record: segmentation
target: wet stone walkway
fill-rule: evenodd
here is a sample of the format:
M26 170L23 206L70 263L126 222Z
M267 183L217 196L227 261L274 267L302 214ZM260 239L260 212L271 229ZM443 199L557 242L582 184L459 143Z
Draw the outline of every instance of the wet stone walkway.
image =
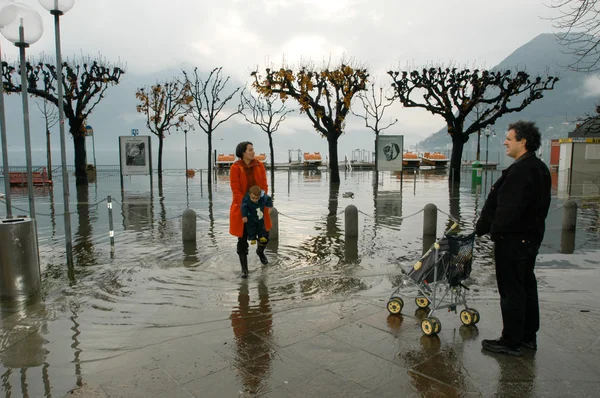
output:
M418 310L413 301L407 300L402 316L390 316L385 308L387 298L358 293L341 300L272 313L261 300L260 281L252 277L240 286L240 310L223 319L191 320L189 326L146 328L129 337L122 345L129 348L110 358L84 364L86 371L81 380L82 385L69 392L67 396L96 397L369 397L594 397L600 396L600 293L597 288L600 277L600 252L579 255L541 255L538 264L542 328L538 336L538 351L525 350L525 355L518 358L485 352L481 348L481 339L498 337L501 329L499 302L493 290L489 297L468 302L481 313L481 320L477 328L462 326L458 316L444 311L437 315L443 324L440 334L434 337L423 336L419 322L426 313Z

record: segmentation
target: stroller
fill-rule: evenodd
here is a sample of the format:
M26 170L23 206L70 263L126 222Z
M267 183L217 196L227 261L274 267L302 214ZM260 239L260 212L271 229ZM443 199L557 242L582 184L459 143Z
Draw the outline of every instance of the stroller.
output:
M448 308L448 312L452 311L456 312L457 305L464 305L465 309L460 312L460 318L463 324L468 326L478 324L480 316L477 310L468 307L466 301L466 287L461 282L468 278L471 271L475 233L462 235L451 232L459 225L455 223L446 231L441 239L437 240L423 256L418 260L407 274L407 278L393 291L387 304L388 311L392 314L400 314L404 305L404 301L398 293L400 289L410 283L415 285L420 294L415 297L415 304L422 309L429 309L428 316L421 321L421 328L424 334L430 336L437 335L441 330L441 322L434 314L438 309Z

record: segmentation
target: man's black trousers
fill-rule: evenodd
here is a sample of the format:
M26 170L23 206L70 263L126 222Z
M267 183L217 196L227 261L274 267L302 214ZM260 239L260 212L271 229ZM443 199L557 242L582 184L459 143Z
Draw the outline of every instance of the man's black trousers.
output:
M539 328L539 307L536 277L534 273L535 261L540 246L532 242L519 239L504 239L500 238L495 241L495 263L497 283L500 296L500 301L503 323L502 337L510 344L518 347L522 341L535 341L537 332Z

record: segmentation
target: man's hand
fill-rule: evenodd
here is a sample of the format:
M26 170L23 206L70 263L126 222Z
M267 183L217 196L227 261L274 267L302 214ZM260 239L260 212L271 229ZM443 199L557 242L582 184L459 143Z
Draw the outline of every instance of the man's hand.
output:
M247 223L248 219L247 217L243 217L242 219L243 223Z

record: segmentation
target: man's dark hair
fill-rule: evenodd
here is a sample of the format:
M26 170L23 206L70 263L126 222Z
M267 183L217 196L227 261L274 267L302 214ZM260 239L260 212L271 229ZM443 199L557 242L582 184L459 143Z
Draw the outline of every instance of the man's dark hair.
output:
M253 145L252 143L248 141L244 141L244 142L239 143L236 147L235 153L237 157L241 159L243 158L243 154L246 150L248 145Z
M540 148L541 144L541 135L539 129L536 127L534 122L518 121L514 123L508 125L508 131L513 130L515 131L515 137L517 141L526 140L525 149L530 152L535 152Z

